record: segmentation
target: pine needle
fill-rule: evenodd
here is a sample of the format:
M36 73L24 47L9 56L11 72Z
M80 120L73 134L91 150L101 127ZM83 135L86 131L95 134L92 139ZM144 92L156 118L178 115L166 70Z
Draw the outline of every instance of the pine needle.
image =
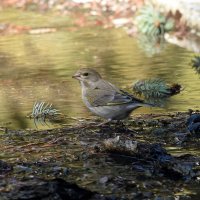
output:
M137 94L145 96L145 98L162 98L169 97L173 95L178 94L181 90L181 85L177 84L172 84L170 85L164 82L163 80L159 79L151 79L147 80L140 80L136 82L133 86L133 89Z
M135 22L137 27L140 32L146 35L152 36L159 35L163 35L164 33L172 30L174 26L174 23L172 19L169 19L167 18L162 14L156 10L154 8L152 5L147 5L140 9L138 15L135 19Z
M43 125L47 125L48 126L47 122L46 124L46 119L51 119L58 115L60 115L59 110L55 109L52 104L47 103L43 102L40 102L36 101L33 106L32 113L28 116L32 119L34 119L34 123L37 128L37 123L39 123Z

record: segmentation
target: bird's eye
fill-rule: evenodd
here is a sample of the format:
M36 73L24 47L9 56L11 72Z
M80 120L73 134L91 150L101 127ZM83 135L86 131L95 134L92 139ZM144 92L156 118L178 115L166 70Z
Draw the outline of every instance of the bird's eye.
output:
M86 73L83 73L83 76L88 76L90 74Z

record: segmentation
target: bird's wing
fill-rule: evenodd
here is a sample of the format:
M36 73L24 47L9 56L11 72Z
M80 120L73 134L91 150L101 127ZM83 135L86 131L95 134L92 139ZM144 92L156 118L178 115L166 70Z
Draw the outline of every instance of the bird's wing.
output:
M113 85L109 83L108 82L105 88L101 83L101 87L96 87L92 89L91 88L87 90L86 97L89 102L92 106L102 106L117 105L129 103L133 102L138 103L142 103L142 101L138 99L134 98L134 97L127 93L122 90L120 90Z

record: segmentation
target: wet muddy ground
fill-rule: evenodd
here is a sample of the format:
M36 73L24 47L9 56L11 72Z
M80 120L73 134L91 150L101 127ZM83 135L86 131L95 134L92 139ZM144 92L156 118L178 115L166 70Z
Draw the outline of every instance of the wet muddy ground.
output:
M190 133L186 124L190 112L186 113L176 113L143 115L139 115L122 123L114 123L98 127L96 125L100 122L98 119L88 120L84 120L73 126L49 130L31 130L15 131L2 128L3 134L0 135L0 143L1 147L0 158L0 171L1 181L0 185L1 199L199 199L200 195L199 187L200 171L199 165L200 161L199 140L198 133Z

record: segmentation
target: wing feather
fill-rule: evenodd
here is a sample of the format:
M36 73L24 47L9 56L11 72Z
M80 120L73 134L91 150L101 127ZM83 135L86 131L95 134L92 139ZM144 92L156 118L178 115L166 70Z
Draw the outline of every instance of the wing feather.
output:
M105 106L116 105L125 104L133 102L138 103L142 103L142 101L136 98L122 90L120 90L110 83L105 81L100 84L101 87L98 86L94 88L88 88L86 93L86 97L89 102L92 106Z

